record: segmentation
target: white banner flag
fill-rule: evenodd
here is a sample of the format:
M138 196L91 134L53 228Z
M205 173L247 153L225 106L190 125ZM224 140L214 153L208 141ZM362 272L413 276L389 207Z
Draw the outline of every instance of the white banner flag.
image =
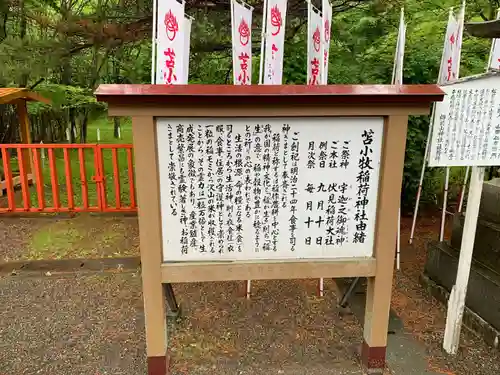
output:
M183 52L184 50L183 61L183 78L180 84L188 84L189 76L190 45L190 41L192 24L193 18L189 16L185 16L184 21L184 47Z
M267 12L265 48L264 76L263 83L266 84L273 84L278 85L282 84L283 68L283 58L285 35L286 16L287 6L287 0L267 0Z
M394 85L403 85L403 74L404 54L405 50L406 30L406 25L404 17L404 11L402 8L398 36L396 49L395 56L393 74L391 83Z
M492 45L488 67L488 69L500 69L500 40L499 38L492 40ZM500 19L500 10L497 14L497 19Z
M443 84L458 79L460 62L463 27L463 17L461 13L458 20L450 10L449 18L444 45L440 71L437 84Z
M233 65L233 83L236 85L251 85L252 69L252 48L251 37L252 15L253 8L244 3L241 4L235 0L231 0L232 15L231 13L232 31Z
M322 63L323 58L322 53L322 35L323 25L321 12L308 1L308 49L307 62L308 66L307 71L307 85L318 85L322 82L321 77L322 69Z
M184 1L172 0L163 0L158 2L157 33L157 76L156 83L161 84L182 84L185 76L183 70L185 54L185 42Z
M462 6L460 11L458 15L457 24L456 39L456 43L453 50L454 55L453 64L453 72L455 75L455 80L459 78L460 65L461 59L461 55L463 39L464 22L465 16L465 0L463 0Z
M330 47L331 30L332 14L332 6L329 0L322 0L323 36L322 42L322 46L323 64L323 68L321 76L322 80L322 84L327 84L328 82L329 53Z

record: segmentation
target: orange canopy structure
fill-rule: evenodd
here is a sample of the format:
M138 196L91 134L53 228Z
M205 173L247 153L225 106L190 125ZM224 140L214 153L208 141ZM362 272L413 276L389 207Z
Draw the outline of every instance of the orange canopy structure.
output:
M0 104L12 104L17 101L37 101L49 104L51 103L49 99L45 98L38 94L25 88L0 88Z
M48 104L52 104L50 100L32 91L25 88L0 88L0 104L12 104L16 106L19 123L20 138L22 144L28 144L32 143L31 140L30 128L27 107L26 103L29 101L36 101ZM22 149L24 165L23 171L26 173L28 181L33 181L32 172L32 160L30 152L28 149ZM5 185L5 181L0 181L0 196L2 196ZM18 181L14 181L14 185L18 183Z

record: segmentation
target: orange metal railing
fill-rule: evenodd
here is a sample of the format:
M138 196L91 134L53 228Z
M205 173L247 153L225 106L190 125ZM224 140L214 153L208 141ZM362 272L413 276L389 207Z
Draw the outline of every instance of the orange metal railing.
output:
M58 212L133 212L137 210L133 165L133 149L131 144L0 144L0 163L3 167L5 181L0 181L0 213L43 212L49 213ZM6 195L6 199L2 199L2 195ZM30 160L25 160L28 154Z

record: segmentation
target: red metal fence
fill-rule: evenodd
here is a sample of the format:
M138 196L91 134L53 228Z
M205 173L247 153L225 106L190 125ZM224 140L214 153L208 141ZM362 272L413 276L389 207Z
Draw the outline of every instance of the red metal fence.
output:
M0 164L3 168L4 182L0 180L0 213L47 212L133 212L137 210L133 165L133 148L131 144L0 144ZM1 197L6 194L6 199Z

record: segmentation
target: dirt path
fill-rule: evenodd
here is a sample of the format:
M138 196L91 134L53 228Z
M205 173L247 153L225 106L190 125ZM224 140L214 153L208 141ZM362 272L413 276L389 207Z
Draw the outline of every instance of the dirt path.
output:
M347 374L359 374L353 346L359 344L362 326L352 317L337 314L333 283L326 281L327 294L324 300L315 298L316 281L254 282L253 299L249 302L242 298L243 283L177 285L176 290L183 305L186 318L178 322L172 337L174 367L178 374L225 374L218 369L239 369L243 374L257 374L255 364L265 364L264 368L274 374L286 369L286 374L311 374L342 374L340 368L346 368ZM139 277L118 274L112 277L104 275L38 279L26 282L13 278L5 278L0 281L0 304L9 307L0 313L0 335L4 340L0 349L0 374L32 374L32 366L43 364L43 373L70 374L83 363L90 362L85 370L98 369L103 374L129 374L127 367L144 374L143 324ZM403 322L406 330L427 349L429 369L446 375L491 375L500 373L500 355L467 330L462 331L461 349L457 356L447 356L441 348L445 321L445 307L423 291L418 282L426 257L425 241L438 238L439 218L420 219L414 246L407 245L411 218L403 219L402 242L402 270L395 275L392 306ZM74 219L0 219L0 260L74 257L94 257L138 254L137 219L82 216ZM127 351L106 336L113 338L134 336ZM65 343L73 332L77 338L68 348ZM60 363L51 364L52 355L61 356ZM122 333L122 323L129 327ZM83 371L78 374L97 374ZM322 372L327 367L333 372Z
M340 318L336 311L334 294L322 301L311 296L315 287L311 281L257 282L255 288L256 297L249 302L241 297L241 283L177 285L175 289L187 317L176 322L170 336L170 345L173 358L173 375L229 375L242 374L262 375L273 374L296 375L364 375L350 346L357 343L362 328L352 317ZM54 275L45 277L8 276L0 279L0 336L0 374L83 375L134 375L145 374L144 322L141 291L141 279L138 273L101 273L93 274Z
M354 353L363 329L353 316L340 316L337 307L337 301L331 283L326 283L328 297L321 299L315 298L316 282L312 280L253 282L254 297L249 301L244 298L244 283L213 283L207 288L205 284L182 285L176 288L185 312L186 318L176 332L173 338L175 369L187 369L193 365L216 365L222 361L247 368L252 367L278 368L293 367L307 368L311 364L315 366L361 371Z

